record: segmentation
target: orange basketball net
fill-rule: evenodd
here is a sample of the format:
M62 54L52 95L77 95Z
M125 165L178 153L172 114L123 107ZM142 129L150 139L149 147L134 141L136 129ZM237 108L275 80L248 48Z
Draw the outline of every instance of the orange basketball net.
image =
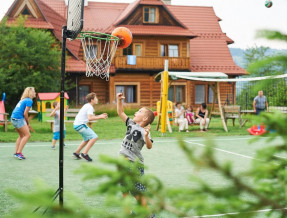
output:
M109 80L109 72L112 60L115 54L118 45L119 39L118 37L107 34L96 32L81 32L79 37L81 40L86 61L86 76L89 77L94 76L98 76L104 79Z

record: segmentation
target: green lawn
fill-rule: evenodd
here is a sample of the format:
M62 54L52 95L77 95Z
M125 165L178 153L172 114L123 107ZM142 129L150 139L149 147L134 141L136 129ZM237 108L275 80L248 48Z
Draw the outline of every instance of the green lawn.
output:
M238 122L235 123L235 127L233 127L231 121L228 122L228 127L229 131L228 133L223 130L222 123L220 118L217 117L212 119L209 130L208 132L199 132L199 126L193 126L189 127L190 133L182 132L178 133L178 127L172 126L173 133L165 133L164 137L176 137L180 136L187 137L220 136L239 135L248 135L247 129L251 124L249 121L243 128L239 128ZM96 123L94 123L93 127L94 131L99 135L99 139L120 139L124 137L125 133L125 125L119 117L112 117L105 120L100 120ZM36 132L31 134L30 142L35 141L40 141L47 142L52 140L52 133L50 129L50 124L45 122L40 122L35 119L31 121L31 125ZM4 128L0 126L0 142L13 142L17 140L18 134L14 130L12 125L8 125L8 132L4 132ZM81 140L81 136L73 130L73 123L66 123L66 140ZM152 126L151 133L152 137L160 137L162 136L161 132L157 131L156 132L157 120L156 118Z
M0 217L10 212L14 208L18 207L19 203L14 200L6 191L9 188L19 191L32 191L34 188L34 180L39 178L56 191L58 187L58 146L55 151L50 148L50 142L33 142L29 141L23 152L27 158L26 160L20 160L13 158L14 148L14 143L0 143L0 172L1 176L0 185ZM189 164L184 154L179 148L175 138L163 138L155 137L152 150L143 149L143 156L145 157L146 173L155 175L163 182L166 187L182 187L195 185L189 179L190 175L195 174L214 185L219 186L224 185L221 176L210 171L195 169ZM234 136L230 137L222 136L214 138L218 149L214 151L216 156L220 161L231 161L234 166L234 172L237 173L248 170L252 161L256 151L266 145L265 139L262 139L254 144L250 145L247 141L253 136ZM87 163L83 160L73 160L72 153L79 144L80 140L67 142L64 151L64 185L65 191L71 191L92 207L103 207L103 200L101 196L87 196L87 192L99 184L99 181L92 180L82 181L82 175L74 174L74 171L79 168L82 163ZM110 140L99 140L91 150L89 155L95 160L87 164L99 165L98 156L102 154L117 157L121 142L121 139L114 139ZM205 143L204 137L186 137L185 142L194 149L201 150ZM107 123L113 121L111 124L111 129L121 129L118 118L102 121ZM167 216L160 214L156 217L166 218ZM48 140L51 135L50 133L45 133ZM111 133L112 136L118 137L116 133ZM118 128L114 127L113 123L117 123ZM114 212L117 208L109 208ZM267 217L263 213L259 217ZM14 134L11 130L7 134ZM43 132L49 131L44 128ZM65 197L65 201L70 200Z

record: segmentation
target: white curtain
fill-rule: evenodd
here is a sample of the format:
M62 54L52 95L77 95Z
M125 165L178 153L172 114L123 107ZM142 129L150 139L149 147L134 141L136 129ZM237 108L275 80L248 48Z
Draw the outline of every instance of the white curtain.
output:
M205 102L205 85L196 85L195 88L195 104L200 104Z
M127 89L126 96L127 94L126 98L126 102L129 103L133 103L134 101L135 94L134 91L134 87L132 86L127 86Z

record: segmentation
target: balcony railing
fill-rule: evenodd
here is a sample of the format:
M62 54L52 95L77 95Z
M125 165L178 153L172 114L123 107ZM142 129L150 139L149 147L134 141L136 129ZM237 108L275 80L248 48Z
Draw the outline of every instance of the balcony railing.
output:
M164 63L167 58L169 64L168 69L171 70L189 70L190 68L190 58L188 57L183 57L185 58L179 57L143 57L137 56L136 59L136 64L134 65L127 64L127 56L119 56L115 57L113 62L115 66L116 69L136 69L157 70L163 70L164 68Z

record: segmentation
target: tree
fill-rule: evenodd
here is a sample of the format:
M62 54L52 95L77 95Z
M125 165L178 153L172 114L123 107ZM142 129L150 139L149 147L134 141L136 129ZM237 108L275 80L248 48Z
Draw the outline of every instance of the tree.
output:
M237 104L243 106L248 109L252 109L253 99L257 94L259 90L263 90L268 99L268 102L273 106L284 106L287 104L286 91L287 91L286 86L287 85L286 80L282 79L276 79L272 80L266 80L250 82L244 82L237 84ZM248 77L256 77L278 75L285 73L287 69L287 66L285 61L286 55L277 53L272 53L270 48L266 47L259 47L255 46L246 50L244 58L246 62L246 68L249 73ZM267 33L271 34L271 31L261 31L257 35L267 34ZM284 37L279 38L284 40Z
M19 100L22 92L28 86L34 86L37 92L46 91L58 91L60 87L60 62L61 54L59 46L49 31L46 31L37 29L27 28L24 26L25 20L23 17L19 17L16 25L7 26L5 18L0 24L0 93L6 92L6 107L11 110Z

